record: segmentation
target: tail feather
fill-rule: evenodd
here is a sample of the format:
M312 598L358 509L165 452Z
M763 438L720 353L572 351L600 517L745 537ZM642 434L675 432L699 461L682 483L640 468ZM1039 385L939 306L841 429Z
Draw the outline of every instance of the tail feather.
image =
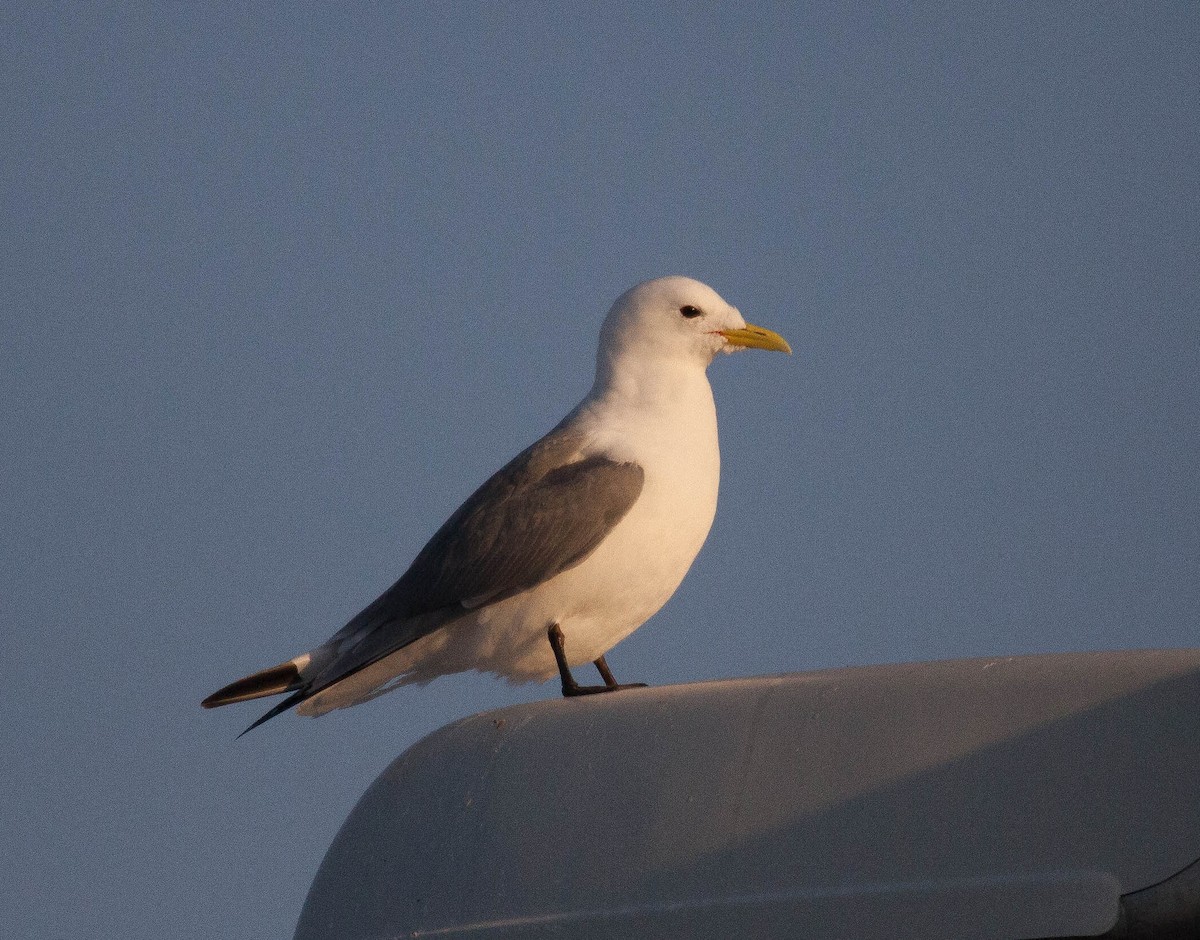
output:
M300 686L300 674L295 661L289 661L245 677L227 685L203 700L201 704L206 708L212 708L292 691Z

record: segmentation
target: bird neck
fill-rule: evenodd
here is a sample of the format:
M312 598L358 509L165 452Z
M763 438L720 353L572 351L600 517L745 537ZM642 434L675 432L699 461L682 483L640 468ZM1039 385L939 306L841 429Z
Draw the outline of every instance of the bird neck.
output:
M595 380L587 400L614 408L651 412L672 411L678 408L694 408L705 401L711 405L712 395L704 364L689 358L671 358L623 357L614 359L601 357L598 361Z
M576 421L600 451L620 459L632 460L646 467L657 462L672 463L683 460L696 467L710 468L715 479L719 462L715 404L703 364L695 362L659 360L655 362L620 363L617 369L598 369L595 384L568 421Z
M720 464L716 412L711 388L703 365L695 362L669 365L660 362L651 368L625 367L608 370L599 368L592 390L563 421L586 439L585 453L601 453L613 459L637 463L647 472L647 487L663 479L656 468L687 466L697 477L697 486L712 488L710 499L714 506Z

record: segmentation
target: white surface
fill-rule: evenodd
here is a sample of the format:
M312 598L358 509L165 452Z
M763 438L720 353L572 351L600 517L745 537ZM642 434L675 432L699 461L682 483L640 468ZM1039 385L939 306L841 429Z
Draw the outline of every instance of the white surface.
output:
M1200 734L1200 652L1188 650L984 659L841 670L625 692L586 700L553 700L475 716L436 732L395 761L364 796L330 849L305 904L296 939L432 936L727 937L731 935L817 937L1050 937L1101 933L1114 923L1119 895L1162 881L1200 856Z

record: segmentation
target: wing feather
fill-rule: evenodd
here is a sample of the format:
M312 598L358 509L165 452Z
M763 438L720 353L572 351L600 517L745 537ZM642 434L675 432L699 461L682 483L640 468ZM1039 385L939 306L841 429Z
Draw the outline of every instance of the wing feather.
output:
M432 537L403 576L340 630L326 646L336 654L308 688L309 695L388 655L472 609L519 594L584 561L624 517L642 492L645 472L638 464L580 453L578 437L558 429L518 455L474 492Z

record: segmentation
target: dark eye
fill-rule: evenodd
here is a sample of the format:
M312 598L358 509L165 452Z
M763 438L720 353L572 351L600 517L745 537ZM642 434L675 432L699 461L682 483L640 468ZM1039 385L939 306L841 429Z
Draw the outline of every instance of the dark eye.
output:
M703 315L701 310L694 306L690 305L684 305L679 311L682 316L689 319L698 317Z

